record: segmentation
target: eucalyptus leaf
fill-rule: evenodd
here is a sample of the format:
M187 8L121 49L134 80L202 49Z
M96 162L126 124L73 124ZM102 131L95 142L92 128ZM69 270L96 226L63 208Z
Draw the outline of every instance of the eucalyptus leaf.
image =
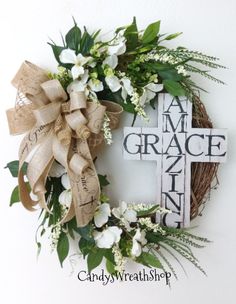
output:
M62 232L61 233L58 241L57 248L57 252L58 256L61 266L62 267L63 267L63 263L67 256L68 256L69 250L69 241L66 233Z
M19 161L17 160L10 162L4 167L7 168L8 168L10 172L13 177L17 177L18 175L19 165ZM25 162L22 167L22 169L21 169L24 175L26 174L27 170L27 165L29 165Z
M19 188L17 185L13 190L11 195L10 202L10 206L11 206L16 203L20 202L19 192ZM28 190L29 192L30 190L30 186L28 182L26 183Z
M148 26L145 31L142 37L142 40L143 44L147 44L153 42L151 41L155 40L159 32L160 28L160 20L158 21L153 23Z

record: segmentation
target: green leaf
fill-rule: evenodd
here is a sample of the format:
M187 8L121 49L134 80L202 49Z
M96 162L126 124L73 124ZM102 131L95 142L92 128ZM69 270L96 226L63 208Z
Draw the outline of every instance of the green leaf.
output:
M88 255L87 260L88 272L90 272L101 264L103 257L103 250L100 249L95 252L90 252Z
M76 21L74 27L69 30L65 37L67 47L71 49L76 51L76 55L78 53L81 37L81 31L79 27L77 26Z
M81 39L80 44L80 51L83 55L87 55L89 52L94 43L94 40L92 36L88 33L86 28L84 28L84 32Z
M185 96L186 93L184 89L181 85L181 84L175 81L168 79L163 81L164 87L167 91L169 93L173 96Z
M162 266L158 258L154 255L148 252L142 252L142 255L141 253L140 259L144 261L144 263L148 264L150 266L157 268L162 268Z
M108 273L113 274L116 272L115 267L116 266L107 259L106 262L106 268Z
M79 248L81 252L81 254L82 252L84 259L86 255L93 250L95 244L93 240L91 240L89 241L81 237L79 241Z
M157 36L159 32L160 28L160 20L156 22L149 25L146 29L142 37L142 40L143 44L147 44L152 42Z
M159 76L164 80L167 79L177 81L181 81L183 78L183 76L179 74L178 73L175 69L170 69L168 70L158 71Z
M62 267L63 267L63 263L67 256L68 256L69 250L69 241L67 236L66 233L62 232L61 233L58 241L57 248L57 252L58 256L61 266Z
M174 33L167 36L164 40L171 40L176 38L182 34L184 32L176 32L178 33Z
M126 45L127 51L131 51L135 49L137 47L138 43L138 31L136 22L136 18L134 16L132 24L127 27L124 33L124 37L126 38Z
M136 112L135 113L135 108L134 104L133 104L129 102L125 103L121 103L120 105L123 107L124 111L128 112L129 113L135 114Z
M155 213L156 211L160 206L159 205L155 205L150 208L146 210L142 210L137 212L137 216L141 216L140 217L149 215Z
M18 176L19 162L20 161L17 160L10 162L3 168L8 168L10 172L13 177L17 177ZM22 169L21 169L24 175L25 175L27 170L27 165L29 165L25 162L22 167Z
M11 195L10 202L10 206L11 206L16 203L20 202L19 192L19 188L17 185L13 190ZM30 191L30 186L28 182L27 185L28 191Z
M107 175L102 175L98 174L99 184L100 182L100 188L102 188L110 184L108 180L107 179Z
M67 47L58 46L54 44L50 43L48 43L51 47L54 54L54 56L58 63L61 64L60 58L59 57L62 51L63 50Z
M93 228L91 224L86 225L88 226L82 227L77 227L73 229L83 238L89 241L92 241L93 239L92 234Z

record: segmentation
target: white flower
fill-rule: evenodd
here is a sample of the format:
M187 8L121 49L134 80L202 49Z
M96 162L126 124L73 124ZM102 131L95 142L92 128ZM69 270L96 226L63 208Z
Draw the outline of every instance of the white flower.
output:
M112 246L120 241L120 238L122 231L123 230L115 226L111 226L103 230L102 232L96 231L93 232L93 236L96 244L99 248L106 248L108 249L112 247Z
M124 101L126 100L128 94L130 96L133 94L134 90L131 84L131 82L129 78L128 77L124 77L120 79L117 76L113 75L109 75L105 77L105 80L108 86L112 92L115 92L121 89L121 95Z
M126 100L128 94L130 96L133 94L134 90L131 84L131 82L129 78L125 77L124 76L121 80L122 88L121 95L124 101Z
M108 54L111 55L117 55L117 56L125 53L126 49L126 45L125 43L126 41L124 37L121 36L116 39L115 38L114 44L109 46L108 49Z
M89 88L94 92L98 92L103 90L104 89L102 81L101 81L97 79L90 79L88 83Z
M141 231L140 228L138 228L132 240L133 242L131 251L131 255L135 257L139 257L142 252L142 246L144 246L147 242L146 237L145 239L146 234L145 231Z
M106 58L103 62L102 64L103 66L107 65L113 69L115 69L118 63L118 57L115 55L111 55L107 57Z
M112 209L112 213L116 218L120 219L125 226L127 230L130 230L130 223L138 221L137 220L137 215L136 211L128 209L126 202L122 201L121 203L120 201L119 207L115 208Z
M120 81L118 77L114 75L109 75L111 76L107 76L106 75L105 80L108 86L112 92L117 92L121 87Z
M59 196L58 201L59 199L59 203L67 207L69 207L72 201L72 195L70 182L67 174L63 174L61 178L61 182L63 186L65 189Z
M144 87L144 90L142 96L140 98L139 102L141 106L143 106L155 97L157 92L161 91L163 88L163 84L160 84L150 83Z
M88 77L89 77L88 70L85 70L83 76L79 78L81 79L79 80L75 80L71 83L70 84L67 88L67 92L70 94L72 91L77 92L85 91L87 85Z
M110 206L108 203L104 203L99 206L98 207L96 211L94 216L94 220L95 226L99 228L101 227L106 223L107 223L109 216L111 215Z
M60 177L66 172L64 167L60 164L58 162L54 161L50 169L49 174L50 177L55 177L59 178Z
M72 64L74 65L71 70L72 75L73 79L77 79L79 76L83 75L85 71L83 66L90 61L91 61L91 57L84 57L80 52L77 56L74 50L68 49L64 49L61 53L59 57L61 62L67 64Z

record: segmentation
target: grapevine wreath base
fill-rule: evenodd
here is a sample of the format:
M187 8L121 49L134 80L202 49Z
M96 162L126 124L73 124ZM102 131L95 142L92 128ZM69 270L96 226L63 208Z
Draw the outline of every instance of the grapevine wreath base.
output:
M155 222L155 214L170 212L155 204L128 204L122 200L117 207L106 195L106 187L109 183L106 177L96 173L95 160L103 143L112 144L112 130L117 128L122 111L126 111L135 118L139 116L148 121L145 109L148 105L154 108L159 92L168 93L177 99L185 95L193 104L192 126L199 128L212 128L212 124L199 97L200 89L191 78L192 73L197 73L217 82L223 83L198 66L210 68L224 68L216 62L217 58L183 48L169 49L164 43L182 34L160 35L160 21L152 23L143 31L138 31L135 18L130 25L116 29L112 38L106 39L99 38L100 31L90 34L85 27L83 33L76 23L62 39L62 45L49 42L59 66L57 73L48 72L28 62L24 62L12 82L18 91L16 107L7 111L7 115L11 134L26 134L20 146L19 160L6 164L13 177L18 177L18 184L12 192L10 206L21 201L25 208L31 211L37 210L36 205L41 206L40 223L36 235L36 241L39 252L41 248L40 238L48 231L50 235L52 248L56 249L61 265L68 256L71 242L79 235L79 248L83 256L87 260L88 270L92 272L104 259L108 273L124 272L125 262L129 259L146 266L170 270L177 277L176 273L170 261L171 255L181 264L178 255L188 260L204 273L192 251L192 247L202 248L209 240L194 235L186 228L178 229L164 226ZM214 163L192 163L191 219L199 215L216 176L218 165Z

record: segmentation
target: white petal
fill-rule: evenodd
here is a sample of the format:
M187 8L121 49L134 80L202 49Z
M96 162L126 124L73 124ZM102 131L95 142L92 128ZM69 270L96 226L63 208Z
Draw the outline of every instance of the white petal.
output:
M61 178L61 182L63 186L66 190L71 189L70 180L69 182L68 174L64 174Z
M79 76L84 74L84 69L83 67L78 65L74 65L71 70L72 75L73 79L77 79Z
M107 65L109 66L113 69L115 69L118 63L118 57L116 55L112 55L107 57L106 58L103 62L102 65Z
M83 66L84 65L92 59L92 57L84 57L80 52L76 57L76 64L81 65L79 66Z
M126 49L125 41L121 41L119 42L115 42L115 44L113 45L108 47L108 54L111 55L120 55L124 53L125 53Z
M108 230L106 229L99 233L95 233L94 236L95 241L97 246L100 248L106 248L108 249L112 247L114 243L114 234Z
M86 84L88 80L89 76L89 72L88 69L85 69L84 72L85 73L81 76L80 81L84 84Z
M127 95L128 95L126 90L123 86L122 88L121 95L124 101L126 101Z
M146 232L142 230L141 232L141 236L140 241L142 245L148 244L147 243L147 241L145 237L146 236Z
M60 164L58 162L54 161L50 169L49 174L50 177L55 177L59 178L60 177L66 172L64 167Z
M104 89L103 84L100 80L94 80L90 79L88 83L88 84L92 91L97 92L102 91Z
M139 104L142 106L143 106L148 102L147 97L147 93L145 89L142 95L139 100Z
M106 76L105 79L106 82L111 91L114 92L118 91L121 87L121 85L119 79L115 76Z
M125 89L130 96L133 92L133 87L132 87L130 79L126 77L123 77L125 78L121 78L123 79L121 80Z
M133 240L133 243L131 251L131 255L135 257L141 256L139 255L142 253L142 249L140 244L135 240Z
M112 213L116 218L120 219L122 215L120 212L120 208L114 208L112 209Z
M114 243L118 243L120 241L120 237L122 233L122 229L119 228L115 226L111 226L106 229L114 235Z
M94 222L96 227L100 228L105 224L107 223L108 219L108 215L105 213L99 212L99 211L95 213L94 218Z
M153 99L156 95L156 93L150 90L147 90L146 93L146 102L148 102Z
M38 201L39 200L38 195L34 194L31 190L30 194L30 198L34 201Z
M72 194L71 190L64 190L59 196L58 201L59 199L59 203L68 207L71 205L72 199Z
M150 83L144 87L147 88L147 89L152 91L154 92L158 92L162 90L163 90L163 84L161 84Z
M75 64L76 60L76 56L75 51L74 51L70 49L65 49L64 51L63 49L59 57L59 58L62 63L66 63Z
M136 222L137 220L137 215L136 211L127 209L124 214L124 217L128 222L133 223L131 222Z
M121 214L125 214L124 213L127 209L127 203L123 201L122 200L119 204L119 206Z
M67 88L67 92L70 94L72 92L79 92L84 91L86 86L82 81L78 80L74 80Z
M99 206L99 211L108 215L109 217L111 214L110 205L108 203L104 203Z

